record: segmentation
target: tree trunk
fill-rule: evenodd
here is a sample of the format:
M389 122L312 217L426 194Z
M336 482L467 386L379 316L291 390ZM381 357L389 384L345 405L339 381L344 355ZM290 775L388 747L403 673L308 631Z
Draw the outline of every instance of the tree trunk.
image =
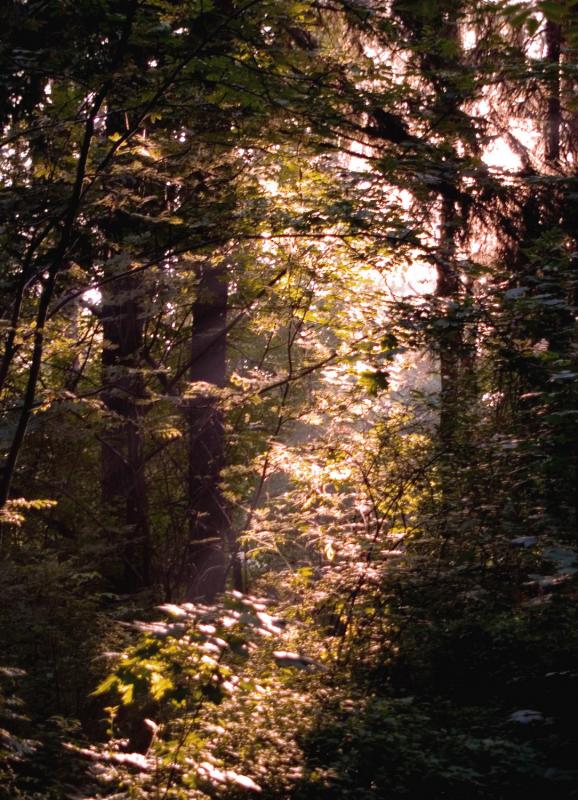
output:
M440 364L440 396L439 435L441 446L446 456L450 456L455 447L455 439L458 422L460 355L462 351L462 328L452 311L446 311L441 321L445 323L445 327L440 327L438 341ZM443 198L440 219L440 243L437 262L437 280L436 295L444 304L458 299L459 277L455 263L455 232L454 228L456 211L451 200Z
M145 393L143 376L139 369L140 353L143 343L143 327L138 280L129 275L119 280L109 283L103 298L102 321L104 342L102 355L103 375L102 398L107 409L114 417L103 437L102 446L102 501L106 510L116 516L123 539L121 547L123 567L122 590L132 592L151 584L150 541L141 423Z
M193 395L186 400L188 427L189 574L187 592L189 598L210 602L224 590L226 571L225 545L230 522L220 486L220 478L224 460L224 420L218 397L206 384L219 388L224 386L226 370L226 319L228 290L225 269L203 266L197 272L198 281L197 298L193 306L191 366L189 376Z
M552 74L548 83L548 95L546 120L544 136L545 140L545 162L550 165L556 165L560 157L560 139L561 117L560 86L560 74L561 34L560 25L548 20L546 24L545 36L546 40L546 50L545 57L552 70Z

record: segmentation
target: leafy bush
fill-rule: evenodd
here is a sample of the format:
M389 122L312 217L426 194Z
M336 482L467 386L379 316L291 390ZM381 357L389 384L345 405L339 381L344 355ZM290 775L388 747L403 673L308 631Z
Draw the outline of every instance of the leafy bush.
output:
M127 796L143 798L172 797L202 798L217 793L235 796L236 792L261 791L262 763L251 762L255 744L275 726L270 713L279 704L283 706L286 719L295 712L294 693L284 690L278 676L293 670L309 671L321 666L309 657L272 648L282 634L283 622L270 614L268 602L235 592L226 595L221 605L210 606L189 603L160 606L169 619L160 622L135 623L137 641L118 657L116 668L99 686L95 693L109 697L110 739L105 747L75 748L79 753L93 762L92 770L106 786L125 789ZM285 747L288 736L280 742Z

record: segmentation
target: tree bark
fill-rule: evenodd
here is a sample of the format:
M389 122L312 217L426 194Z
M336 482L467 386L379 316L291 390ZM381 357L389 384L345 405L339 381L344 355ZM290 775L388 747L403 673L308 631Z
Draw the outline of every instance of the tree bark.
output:
M548 93L545 129L545 162L550 165L556 165L560 157L560 132L561 126L560 77L561 31L560 26L548 19L545 30L546 46L545 58L552 68L552 74L548 83Z
M140 298L142 291L137 278L129 275L119 280L108 283L102 307L103 348L102 355L103 379L102 399L107 409L114 418L102 438L101 467L102 502L106 511L117 517L123 538L121 549L123 567L122 590L132 592L151 584L150 538L141 423L146 393L140 362L140 356L143 344L143 325Z
M226 323L228 288L225 269L202 266L197 272L198 281L197 296L193 308L192 342L191 346L192 364L189 375L193 395L186 400L186 412L188 424L188 495L189 517L189 554L187 594L189 598L210 602L224 590L226 570L226 543L229 521L225 502L220 486L221 473L224 462L224 420L218 396L210 390L210 386L220 388L224 386L226 373Z
M460 355L462 351L462 330L453 313L446 311L442 320L446 326L440 329L438 340L440 367L440 394L439 435L441 447L446 455L450 455L455 447L455 440L458 423L458 414L460 371ZM459 289L459 277L455 263L455 233L454 229L456 212L453 201L443 198L440 219L440 243L437 264L437 278L436 295L444 303L457 300Z

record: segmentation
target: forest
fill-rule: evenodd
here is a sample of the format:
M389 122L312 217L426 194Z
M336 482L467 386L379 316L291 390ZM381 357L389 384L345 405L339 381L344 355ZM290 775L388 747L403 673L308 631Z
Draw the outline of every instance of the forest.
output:
M578 789L578 0L6 0L0 4L0 799L5 800L386 800L571 800Z

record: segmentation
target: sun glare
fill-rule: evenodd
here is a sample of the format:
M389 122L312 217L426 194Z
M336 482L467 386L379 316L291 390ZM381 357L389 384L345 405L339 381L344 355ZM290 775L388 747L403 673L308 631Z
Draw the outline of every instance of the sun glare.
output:
M99 305L102 300L102 293L100 289L96 288L92 288L83 293L82 298L84 301L93 305Z

